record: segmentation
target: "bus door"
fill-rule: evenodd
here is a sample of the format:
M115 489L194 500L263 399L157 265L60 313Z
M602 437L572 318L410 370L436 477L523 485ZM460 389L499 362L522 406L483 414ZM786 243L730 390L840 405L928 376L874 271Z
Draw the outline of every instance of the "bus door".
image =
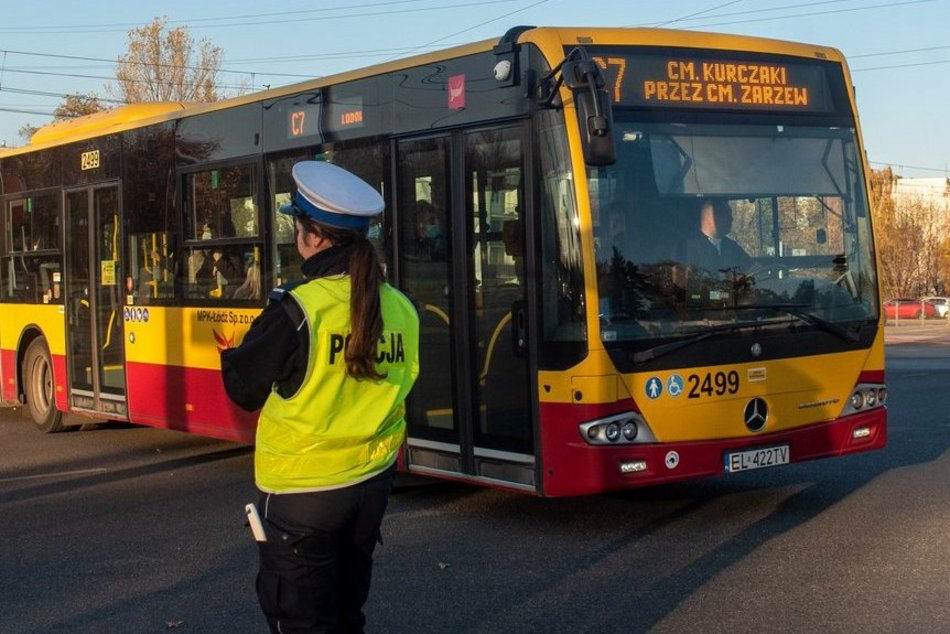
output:
M119 192L117 185L109 185L66 191L66 274L65 278L67 339L67 362L70 386L69 407L74 410L93 412L120 419L127 418L126 387L123 345L123 316L119 264L120 259Z
M535 468L531 381L529 374L526 305L524 195L523 128L517 126L456 133L452 135L399 141L397 149L397 215L399 242L399 283L420 310L420 377L406 406L409 425L408 455L411 468L419 473L456 473L469 478L535 490Z

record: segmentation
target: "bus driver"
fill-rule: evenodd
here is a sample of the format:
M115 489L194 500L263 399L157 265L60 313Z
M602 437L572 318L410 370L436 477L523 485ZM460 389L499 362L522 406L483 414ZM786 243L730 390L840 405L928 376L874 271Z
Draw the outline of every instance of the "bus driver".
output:
M672 274L674 284L681 289L686 289L703 279L714 279L741 280L754 261L739 244L728 236L732 229L732 211L727 201L723 200L704 199L700 206L698 218L699 222L699 231L694 235L682 241L675 247L672 257L674 264Z

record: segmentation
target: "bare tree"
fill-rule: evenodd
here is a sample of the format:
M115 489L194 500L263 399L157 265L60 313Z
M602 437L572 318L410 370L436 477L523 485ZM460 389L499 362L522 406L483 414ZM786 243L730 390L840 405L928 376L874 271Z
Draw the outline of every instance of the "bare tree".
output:
M883 170L871 170L870 180L872 216L875 223L875 239L879 257L880 267L879 274L881 286L886 297L893 297L901 294L900 290L907 285L908 254L901 236L903 229L896 214L893 193L895 177L889 167Z
M18 134L25 143L29 143L32 136L39 128L39 126L35 126L27 123L18 128Z
M76 94L66 95L63 100L53 113L53 122L65 120L105 110L106 108L95 94L91 92L86 94ZM25 123L18 131L19 135L27 144L40 127Z
M880 262L880 281L886 297L911 297L942 291L950 278L950 241L946 238L948 231L948 221L943 209L932 200L922 196L895 195L897 179L889 169L871 171L871 191L872 211L875 223L875 236Z
M880 170L871 169L870 179L872 211L877 212L882 209L882 207L892 203L892 196L894 188L894 183L896 179L890 167Z
M167 29L167 17L157 17L148 25L128 31L128 52L117 59L116 84L108 83L105 91L123 103L166 101L205 102L216 101L230 95L220 93L216 84L223 51L204 37L196 43L186 27ZM53 113L53 121L68 119L104 110L109 107L102 102L109 100L91 93L67 95ZM26 123L17 132L27 144L39 127ZM234 94L242 94L250 88L247 81L234 86Z
M913 241L917 246L916 265L912 289L918 294L923 295L935 294L943 288L945 277L941 265L942 244L947 233L947 225L945 215L939 205L927 196L898 196L896 203L898 213L909 219L914 225L917 234Z
M107 89L113 96L128 103L166 101L207 102L216 101L222 98L217 89L216 85L223 49L212 44L206 37L196 43L186 27L167 28L167 16L154 18L150 24L131 30L128 37L128 53L119 56L116 71L117 85L108 84Z

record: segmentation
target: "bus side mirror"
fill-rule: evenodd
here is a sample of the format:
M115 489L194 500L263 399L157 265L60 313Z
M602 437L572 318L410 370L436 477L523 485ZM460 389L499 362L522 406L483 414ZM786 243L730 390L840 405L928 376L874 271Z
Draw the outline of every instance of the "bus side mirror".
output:
M583 153L585 162L588 166L597 167L615 164L616 158L614 141L612 113L608 94L603 90L575 92L574 98L578 116Z
M585 161L587 165L596 167L610 165L616 162L616 156L614 140L612 110L604 76L599 66L592 59L582 59L578 61L569 61L564 64L562 74L565 84L573 93L579 123Z

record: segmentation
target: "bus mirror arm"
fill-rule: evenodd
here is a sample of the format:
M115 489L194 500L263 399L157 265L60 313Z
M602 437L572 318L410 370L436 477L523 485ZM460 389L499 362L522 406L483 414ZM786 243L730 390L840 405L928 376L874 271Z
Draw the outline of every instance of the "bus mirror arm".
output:
M582 133L585 162L592 166L603 166L613 164L615 160L612 113L609 96L606 90L606 81L600 67L589 55L584 47L576 47L548 73L542 77L539 83L539 100L543 106L551 107L562 84L572 91L579 119L582 123ZM556 76L556 81L551 82Z
M543 108L550 108L555 107L554 102L558 95L558 91L564 79L560 76L552 83L554 70L552 73L547 74L540 78L537 89L538 100Z
M538 89L538 98L543 107L552 107L560 86L567 81L568 88L575 92L581 85L581 76L573 67L575 57L580 57L582 62L591 60L585 48L576 47L566 55L564 59L556 65L547 73L540 78ZM551 80L555 80L552 85Z

